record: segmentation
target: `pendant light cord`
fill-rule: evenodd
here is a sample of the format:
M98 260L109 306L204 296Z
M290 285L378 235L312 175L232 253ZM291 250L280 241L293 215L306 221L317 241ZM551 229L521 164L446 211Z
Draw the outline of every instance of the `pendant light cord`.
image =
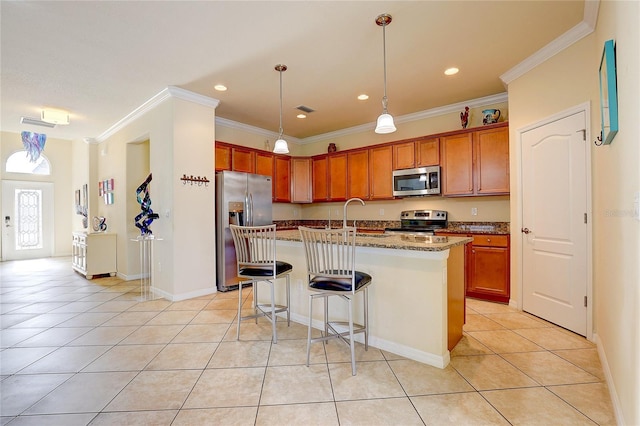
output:
M383 30L383 66L384 64L383 70L384 82L382 103L383 107L383 113L388 113L387 108L387 97L386 88L387 84L386 61L386 24L383 20L382 26Z
M283 100L282 91L282 69L279 70L280 88L280 114L279 133L279 139L282 139L283 132L282 123L282 98Z

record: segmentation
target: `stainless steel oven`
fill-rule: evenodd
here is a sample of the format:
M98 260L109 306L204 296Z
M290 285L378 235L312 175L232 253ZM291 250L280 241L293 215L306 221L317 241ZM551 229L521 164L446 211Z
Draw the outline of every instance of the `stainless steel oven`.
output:
M393 171L393 195L399 197L434 195L438 195L441 193L440 184L440 166L425 167Z
M448 225L448 216L446 211L434 210L410 210L401 212L400 228L386 228L385 233L424 235L434 235L435 231L442 229L446 229Z

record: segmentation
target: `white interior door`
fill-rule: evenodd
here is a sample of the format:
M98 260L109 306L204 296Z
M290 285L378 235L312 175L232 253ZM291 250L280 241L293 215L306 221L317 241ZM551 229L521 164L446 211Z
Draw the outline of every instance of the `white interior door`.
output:
M585 112L581 111L522 133L522 219L523 231L522 256L523 310L585 336L587 329L587 313L586 300L588 284L587 261L588 245L587 232L587 154L588 144L585 139Z
M2 185L2 260L32 259L53 256L53 183L41 182L13 181L3 180Z

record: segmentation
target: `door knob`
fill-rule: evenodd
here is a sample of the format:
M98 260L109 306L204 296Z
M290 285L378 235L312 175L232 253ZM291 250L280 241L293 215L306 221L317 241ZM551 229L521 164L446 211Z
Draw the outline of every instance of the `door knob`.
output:
M527 228L523 228L522 227L521 232L525 234L529 234L531 231Z

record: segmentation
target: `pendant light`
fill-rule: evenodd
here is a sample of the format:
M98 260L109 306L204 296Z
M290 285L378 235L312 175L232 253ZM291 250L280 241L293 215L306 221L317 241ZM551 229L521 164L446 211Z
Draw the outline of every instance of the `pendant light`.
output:
M287 66L282 64L275 65L275 70L279 72L280 78L280 115L279 136L275 143L273 152L280 154L285 154L289 153L288 144L283 138L282 115L282 72L287 71Z
M393 117L388 113L387 108L386 81L386 34L385 27L391 23L392 19L391 15L387 14L382 14L377 17L375 22L378 26L382 26L383 30L383 51L384 73L384 95L382 99L383 110L382 114L378 117L375 132L379 134L385 134L395 132L396 128L394 124Z

